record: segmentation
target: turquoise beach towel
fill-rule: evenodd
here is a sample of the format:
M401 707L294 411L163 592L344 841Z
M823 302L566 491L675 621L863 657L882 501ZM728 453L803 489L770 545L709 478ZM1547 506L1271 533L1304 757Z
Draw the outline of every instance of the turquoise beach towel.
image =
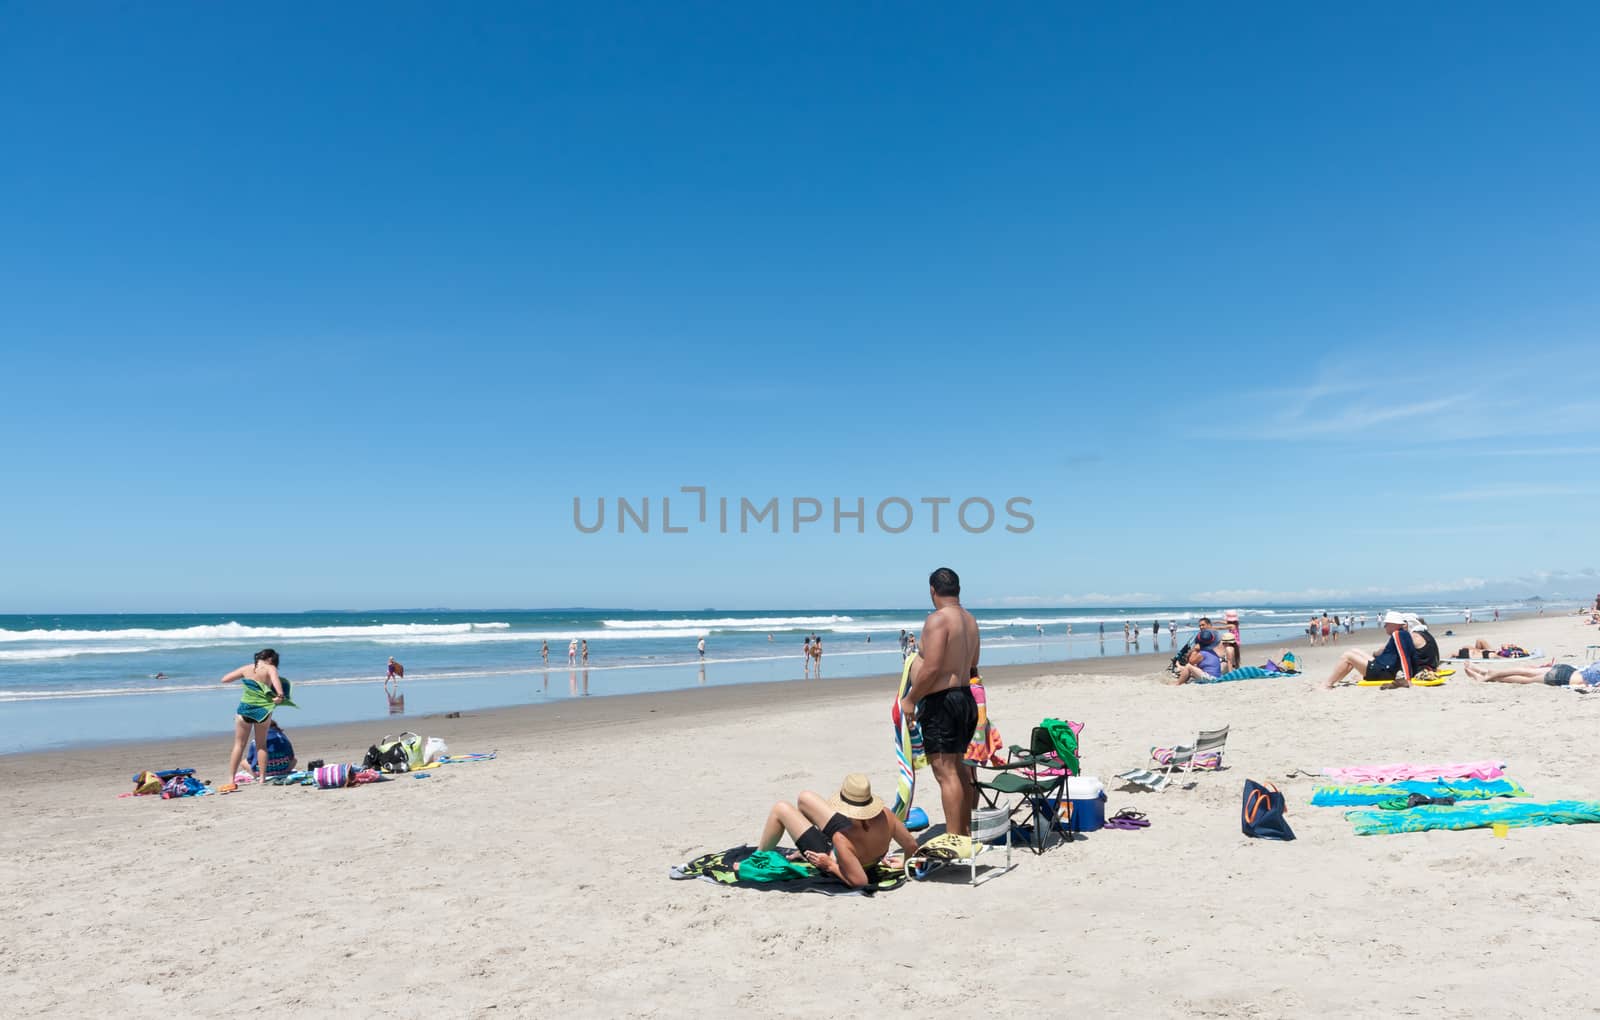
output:
M1301 675L1299 674L1269 671L1261 667L1252 666L1243 667L1224 673L1210 682L1225 682L1249 679L1291 677Z
M1426 805L1406 810L1359 809L1346 812L1345 817L1352 822L1357 835L1388 834L1437 830L1458 830L1488 827L1497 823L1520 827L1600 822L1600 802L1562 801L1546 802L1496 801L1483 803L1449 806Z
M1485 800L1502 797L1527 797L1527 792L1520 784L1506 779L1484 780L1460 779L1456 780L1418 780L1384 784L1334 785L1317 787L1310 802L1314 806L1351 806L1374 805L1396 798L1405 798L1415 792L1431 797L1454 797L1458 800Z

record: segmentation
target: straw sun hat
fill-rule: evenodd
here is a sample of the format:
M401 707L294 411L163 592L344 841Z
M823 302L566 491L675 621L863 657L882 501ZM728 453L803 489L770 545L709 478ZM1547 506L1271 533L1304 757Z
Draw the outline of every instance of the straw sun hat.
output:
M884 811L884 804L872 794L869 778L860 772L845 776L837 795L831 799L830 805L834 811L849 818L860 820L875 818Z

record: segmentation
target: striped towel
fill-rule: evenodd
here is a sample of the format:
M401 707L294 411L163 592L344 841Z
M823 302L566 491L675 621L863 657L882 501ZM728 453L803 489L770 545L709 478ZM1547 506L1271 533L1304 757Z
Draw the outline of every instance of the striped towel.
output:
M1386 765L1327 768L1322 769L1323 775L1331 779L1357 783L1383 783L1419 779L1495 779L1504 776L1504 761L1484 760L1475 762L1436 764L1421 764L1399 763Z
M1261 667L1253 666L1239 668L1225 673L1213 679L1210 683L1227 682L1249 679L1291 677L1299 674L1267 670Z
M1427 805L1396 811L1366 808L1347 811L1344 816L1352 822L1356 835L1389 834L1435 830L1458 830L1489 827L1496 824L1520 827L1600 822L1600 802L1563 801L1541 802L1519 801L1491 801L1449 806Z
M1214 771L1221 768L1222 760L1221 754L1217 752L1201 752L1194 755L1191 766L1192 770L1206 771ZM1177 749L1160 747L1151 749L1151 757L1157 764L1166 765L1172 761Z
M1461 780L1411 781L1389 784L1332 785L1317 787L1311 800L1312 806L1351 806L1374 805L1396 798L1404 799L1415 792L1431 797L1453 797L1459 800L1485 800L1503 797L1513 798L1526 797L1528 792L1519 784L1509 779L1487 780Z

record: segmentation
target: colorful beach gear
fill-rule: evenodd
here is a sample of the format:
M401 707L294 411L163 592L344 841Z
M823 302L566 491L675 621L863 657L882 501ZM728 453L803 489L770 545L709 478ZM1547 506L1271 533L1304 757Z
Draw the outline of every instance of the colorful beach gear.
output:
M1310 802L1314 806L1354 806L1377 805L1391 800L1408 798L1414 794L1432 798L1451 797L1459 801L1527 797L1527 792L1520 784L1508 779L1481 780L1475 779L1413 780L1386 784L1328 785L1317 787Z
M316 769L314 773L314 783L320 789L330 789L343 788L349 785L351 775L357 770L349 764L325 765Z
M1241 817L1242 834L1250 837L1292 842L1296 837L1285 819L1286 801L1276 786L1247 779L1244 781Z
M1404 810L1385 810L1378 808L1364 808L1346 812L1345 817L1353 824L1356 835L1391 834L1438 830L1459 830L1497 826L1522 827L1600 822L1600 802L1564 801L1539 802L1504 800L1450 805L1423 805Z
M1322 774L1331 779L1355 783L1386 783L1410 780L1459 779L1497 779L1504 776L1505 763L1499 759L1455 763L1431 764L1396 763L1383 765L1324 768Z
M891 811L903 822L908 816L914 795L916 770L926 764L920 728L916 724L905 719L900 704L910 691L914 667L921 661L919 655L913 654L905 659L891 714L894 729L897 778L896 798Z
M274 695L270 685L264 685L250 677L241 678L241 699L235 713L250 722L257 724L266 722L277 707L299 707L292 701L290 680L280 675L279 679L283 689L283 697L281 702L273 702Z
M861 889L852 888L832 876L823 874L808 864L793 861L782 865L757 864L751 876L741 875L745 863L762 852L746 845L703 855L669 869L669 878L676 880L698 879L729 887L767 891L814 892L829 895L871 895L905 885L906 877L902 871L877 863L866 867L868 883ZM782 877L779 871L792 873L793 877Z

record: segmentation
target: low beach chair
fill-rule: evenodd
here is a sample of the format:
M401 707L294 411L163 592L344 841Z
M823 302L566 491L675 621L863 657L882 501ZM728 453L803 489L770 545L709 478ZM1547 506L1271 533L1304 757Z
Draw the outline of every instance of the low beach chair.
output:
M1115 777L1128 784L1157 792L1164 790L1170 783L1172 772L1180 770L1191 775L1196 769L1196 759L1202 756L1214 756L1215 768L1220 768L1230 727L1225 726L1218 730L1200 731L1194 744L1173 747L1165 761L1155 757L1160 748L1151 748L1152 762L1160 768L1135 769L1119 774ZM1212 770L1202 767L1201 771Z
M1029 844L1037 855L1044 851L1048 831L1057 828L1057 813L1067 810L1066 783L1069 772L1057 752L1055 743L1048 730L1041 726L1033 729L1028 750L1012 744L1005 765L976 765L975 770L976 783L981 800L991 810L1001 809L1001 801L1006 798L1016 798L1005 811L1010 824L1016 824L1018 815L1031 816L1032 836ZM984 772L994 773L992 780L984 781L981 777Z
M953 866L966 866L969 870L968 886L975 887L1015 869L1012 857L1013 843L1011 837L1013 823L1010 809L1003 807L981 807L973 812L970 849L965 856L948 856L949 850L936 861L929 861L919 855L908 855L905 865L906 876L918 881L923 880L940 870ZM989 845L991 841L1004 837L1004 865L987 865L980 878L979 861L987 854L999 852L999 848ZM935 847L948 838L941 836L929 841L924 847Z

